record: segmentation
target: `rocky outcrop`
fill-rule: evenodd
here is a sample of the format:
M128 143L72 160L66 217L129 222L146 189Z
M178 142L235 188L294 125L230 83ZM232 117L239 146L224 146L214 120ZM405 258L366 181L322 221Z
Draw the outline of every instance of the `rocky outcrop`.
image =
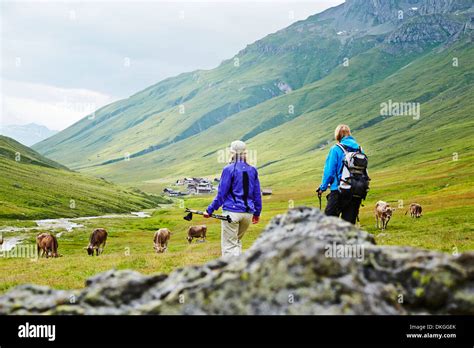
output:
M375 25L382 24L386 22L398 22L402 11L404 19L420 14L421 15L446 14L471 10L474 5L474 0L347 0L342 8L345 17L349 19L357 19L363 23Z
M474 0L424 0L420 1L421 5L419 10L421 14L425 15L428 14L443 13L441 14L468 10L474 6Z
M282 92L286 94L289 93L293 90L290 85L285 82L281 81L280 80L277 84L278 89Z
M465 23L456 21L450 20L445 17L437 15L427 16L420 17L402 26L387 37L387 42L391 43L410 42L422 42L426 44L433 44L443 42L463 29Z
M406 1L386 0L349 0L345 2L344 12L343 17L349 20L353 20L356 19L362 23L372 25L376 25L395 20L398 18L398 11L404 9L403 5L407 2Z
M297 208L274 218L251 248L240 257L232 260L218 259L201 266L187 267L165 275L145 276L133 271L111 271L100 274L88 280L84 289L75 291L54 290L44 287L29 285L19 286L0 298L0 313L5 314L415 314L474 314L474 253L465 253L457 256L407 247L378 246L371 235L335 218L327 217L313 208Z
M427 15L415 18L402 25L388 36L385 41L386 45L385 50L391 52L406 53L410 51L422 51L426 46L439 44L448 41L462 32L465 26L464 22L450 19L445 16L437 15Z

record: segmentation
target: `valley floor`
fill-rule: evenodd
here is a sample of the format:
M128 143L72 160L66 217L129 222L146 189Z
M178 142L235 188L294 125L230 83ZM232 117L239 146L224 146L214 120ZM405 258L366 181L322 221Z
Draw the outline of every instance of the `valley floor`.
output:
M207 220L195 215L192 225L206 223L208 227L208 242L188 244L185 238L190 223L182 219L184 214L181 201L174 204L152 211L150 218L95 219L82 222L84 227L68 232L63 232L58 240L61 257L54 259L0 258L0 292L4 292L17 285L27 283L46 285L61 289L82 288L87 278L97 273L112 269L132 269L146 274L157 273L167 273L177 268L189 265L201 264L220 256L220 222L211 219ZM387 230L383 232L376 229L372 212L375 202L382 194L394 201L392 205L398 207L399 203L397 197L384 191L382 184L374 192L361 210L360 218L361 228L374 234L378 244L413 246L438 250L451 253L474 250L473 226L474 208L474 196L471 191L449 190L412 196L424 206L424 215L419 219L413 219L404 215L410 201L404 201L404 207L398 208ZM270 219L292 207L302 205L317 206L317 200L313 194L313 186L297 190L274 190L273 196L264 196L264 212L261 223L250 228L243 240L244 249L250 247ZM83 248L87 245L90 232L97 227L104 227L110 233L104 254L99 257L89 257ZM167 227L173 232L168 251L163 254L155 254L152 241L154 232L160 227ZM209 203L212 196L188 198L185 203L186 207L203 209ZM36 234L43 231L39 229L24 234L23 244L34 245L34 238ZM376 175L380 183L391 179L391 172ZM25 226L33 224L14 221L2 221L3 226L9 223ZM405 197L406 192L398 189L398 196ZM4 239L11 238L13 234L4 232Z

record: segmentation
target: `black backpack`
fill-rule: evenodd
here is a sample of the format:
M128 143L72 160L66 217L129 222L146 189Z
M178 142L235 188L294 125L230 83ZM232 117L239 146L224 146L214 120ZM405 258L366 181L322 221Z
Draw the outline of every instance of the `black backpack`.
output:
M344 152L343 165L339 187L339 190L344 193L350 193L353 197L365 199L369 190L369 184L370 180L367 169L368 165L368 158L362 151L360 147L356 152L348 151L345 146L341 144L337 144Z

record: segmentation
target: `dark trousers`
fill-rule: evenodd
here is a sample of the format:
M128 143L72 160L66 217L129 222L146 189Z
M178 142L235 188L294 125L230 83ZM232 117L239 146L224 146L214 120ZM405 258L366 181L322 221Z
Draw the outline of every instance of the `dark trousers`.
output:
M352 195L344 193L340 193L339 191L331 191L327 196L327 205L325 209L325 215L331 216L342 217L342 219L351 223L355 225L357 217L359 213L359 209L361 204L361 199L352 197Z

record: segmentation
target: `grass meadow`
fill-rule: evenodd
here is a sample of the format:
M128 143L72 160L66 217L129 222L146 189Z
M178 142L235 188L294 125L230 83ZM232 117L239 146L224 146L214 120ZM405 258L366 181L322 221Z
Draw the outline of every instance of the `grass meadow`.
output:
M63 232L58 240L61 258L32 260L23 258L12 258L0 257L0 292L4 292L16 285L27 283L46 285L61 289L82 288L87 277L111 269L132 269L146 274L159 273L168 273L179 267L202 264L220 256L220 222L212 219L207 220L195 215L192 223L184 220L184 207L203 209L211 202L212 196L194 196L151 211L152 216L148 218L131 218L99 219L83 221L84 227L68 232ZM375 235L378 244L411 246L442 251L448 253L462 252L474 249L473 219L474 213L474 194L470 186L474 180L471 174L462 177L462 173L473 173L470 157L451 162L428 162L411 169L393 168L372 173L372 189L360 213L360 227ZM273 189L273 195L263 197L264 210L260 224L251 226L243 240L244 249L250 248L270 219L293 206L319 206L314 192L317 182L290 187L278 186ZM98 257L89 257L84 249L92 229L98 227L106 228L109 234L104 253ZM375 228L373 207L380 198L397 208L387 230L383 232ZM152 241L154 232L160 227L168 227L172 232L168 251L163 254L155 254ZM189 244L185 239L188 227L192 224L208 224L208 237L206 242ZM421 219L413 219L405 213L410 202L419 202L424 209ZM0 225L33 226L34 222L26 220L4 220L0 221ZM39 229L24 234L23 244L34 244L34 236L44 230ZM4 233L5 238L12 237L14 233Z

